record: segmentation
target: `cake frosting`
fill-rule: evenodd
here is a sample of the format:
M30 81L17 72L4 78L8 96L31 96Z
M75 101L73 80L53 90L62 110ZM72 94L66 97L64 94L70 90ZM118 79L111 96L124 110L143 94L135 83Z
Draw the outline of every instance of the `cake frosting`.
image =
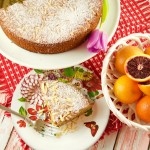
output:
M18 44L10 34L11 33L19 38L26 40L32 43L44 45L54 46L58 44L68 42L68 41L73 42L83 33L84 37L75 45L77 46L83 42L88 34L93 30L94 30L98 23L101 15L102 0L26 0L21 3L16 3L11 6L9 6L6 10L2 9L0 11L0 21L2 28L8 37L20 46L24 48L24 46ZM36 52L36 50L31 49L27 47L26 49ZM66 46L68 51L70 47ZM72 45L75 47L73 43L69 43ZM38 52L42 53L42 52L37 50ZM50 51L45 53L51 53ZM53 49L53 47L50 48ZM56 52L51 52L54 53Z

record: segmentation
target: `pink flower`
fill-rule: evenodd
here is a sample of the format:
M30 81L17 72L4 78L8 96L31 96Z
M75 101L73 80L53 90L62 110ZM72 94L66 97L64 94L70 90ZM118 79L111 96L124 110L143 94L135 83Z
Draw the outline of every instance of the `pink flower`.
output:
M99 30L94 30L91 34L88 40L87 48L89 51L90 52L99 53L97 52L104 51L104 53L107 49L108 38L107 34Z

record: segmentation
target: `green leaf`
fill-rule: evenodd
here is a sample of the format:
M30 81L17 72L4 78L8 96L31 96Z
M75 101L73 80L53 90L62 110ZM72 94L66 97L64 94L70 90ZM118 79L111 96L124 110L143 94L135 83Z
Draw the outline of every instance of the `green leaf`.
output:
M26 102L27 101L26 98L20 97L22 98L17 99L21 102Z
M66 83L68 82L69 81L63 78L58 78L58 81L65 83Z
M43 72L43 70L35 69L33 70L38 74L44 73Z
M75 67L75 71L78 71L79 69L79 67Z
M88 96L91 98L95 97L95 93L93 92L88 92Z
M83 68L77 67L76 66L75 71L84 72L85 72Z
M26 112L25 107L24 109L22 105L19 110L19 114L20 114L26 117L27 115L27 110Z
M65 68L64 71L64 75L68 77L73 77L75 73L76 72L72 69L74 68L69 67L71 68Z
M89 116L92 115L93 110L92 109L92 108L88 110L85 114L85 116Z
M108 0L103 0L102 12L101 25L99 26L103 26L102 25L105 21L107 17L109 9Z
M83 68L79 68L79 72L84 72L84 69Z
M99 91L95 91L95 95L96 97L99 93Z

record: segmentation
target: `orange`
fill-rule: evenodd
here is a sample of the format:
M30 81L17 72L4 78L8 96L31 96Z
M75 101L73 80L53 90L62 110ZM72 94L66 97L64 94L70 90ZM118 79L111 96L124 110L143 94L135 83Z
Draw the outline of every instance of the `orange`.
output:
M123 103L128 104L134 103L136 101L142 96L142 93L139 88L137 82L134 81L129 78L125 75L122 76L116 80L115 84L114 85L114 93L118 100Z
M150 96L150 81L143 83L139 83L138 85L141 91L146 95Z
M145 49L144 53L150 55L150 47L149 47Z
M150 80L150 56L146 54L142 54L140 55L136 55L129 57L126 61L124 65L124 69L127 76L133 80L139 82L145 82L149 80Z
M124 64L126 60L130 57L134 55L139 55L143 54L143 51L137 47L133 46L126 46L122 48L117 51L116 56L115 63L115 67L120 73L125 74L124 68Z
M136 106L136 112L138 117L142 120L148 123L150 123L150 96L145 96L139 100Z

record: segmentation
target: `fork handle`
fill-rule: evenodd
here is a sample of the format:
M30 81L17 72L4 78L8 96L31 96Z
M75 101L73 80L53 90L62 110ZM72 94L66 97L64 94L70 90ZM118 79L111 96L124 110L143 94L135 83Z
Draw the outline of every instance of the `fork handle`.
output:
M0 104L0 109L7 111L10 113L22 118L22 119L26 119L26 117L11 109L4 106Z
M33 123L29 118L24 116L13 110L4 106L0 104L0 109L7 111L10 113L15 115L25 120L26 120L32 127Z

